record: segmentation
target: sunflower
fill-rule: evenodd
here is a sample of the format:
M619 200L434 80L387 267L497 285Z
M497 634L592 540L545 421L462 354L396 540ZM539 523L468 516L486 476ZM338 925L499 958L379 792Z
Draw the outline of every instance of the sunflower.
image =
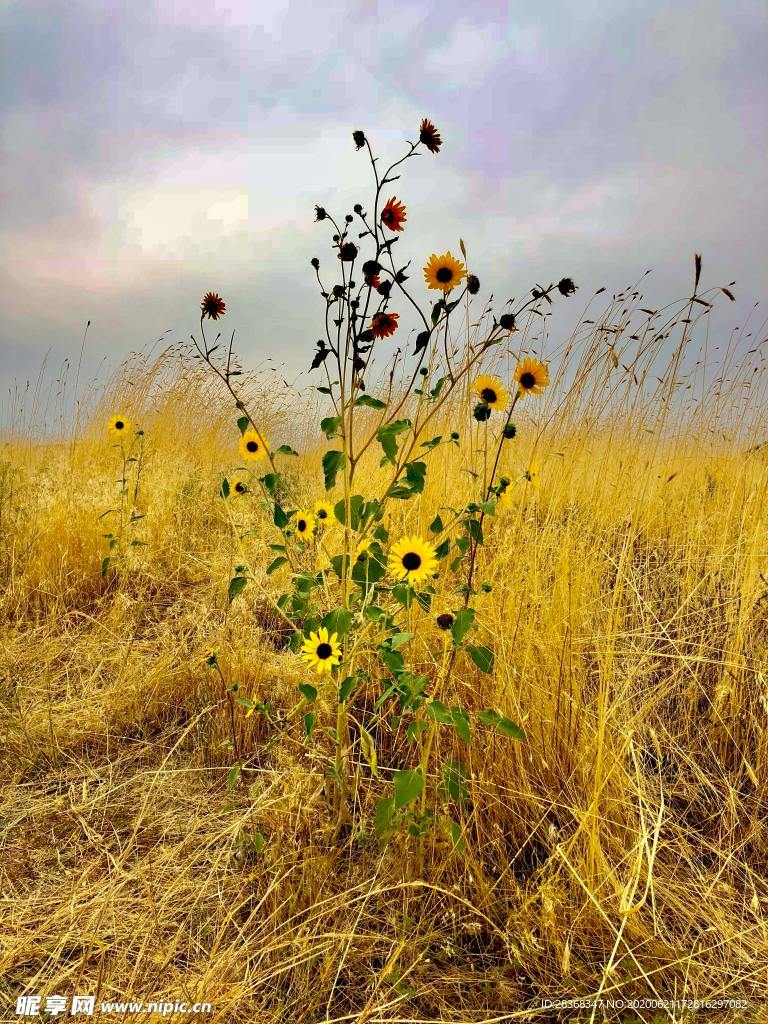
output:
M333 516L333 506L328 502L321 500L319 500L314 503L313 510L314 516L317 521L322 524Z
M432 544L417 537L405 537L392 546L388 561L388 569L390 574L400 580L405 580L412 585L417 585L435 574L438 565L435 549Z
M508 392L500 378L488 375L479 375L472 384L473 390L477 397L491 409L499 411L506 407L508 399Z
M109 431L116 437L119 438L124 434L130 431L132 426L131 422L122 414L114 415L109 421L108 426Z
M419 141L425 145L428 150L434 154L438 153L442 144L442 140L435 126L426 118L421 121Z
M378 338L382 338L390 336L397 330L398 324L399 314L383 312L376 312L371 319L370 328L373 337Z
M247 460L252 461L260 459L265 456L267 448L267 443L256 429L248 429L243 434L239 443L239 450L241 455Z
M360 557L367 552L373 542L371 538L363 538L357 544L354 552L352 562L357 562Z
M386 204L381 213L380 218L382 223L391 230L397 232L403 231L403 224L407 218L406 215L406 207L395 197L391 197Z
M429 289L442 290L445 294L461 282L466 275L466 269L463 263L454 258L450 252L440 256L433 254L424 268L424 275Z
M329 634L326 627L320 627L317 632L311 631L308 639L303 643L301 656L310 667L314 667L318 675L330 674L333 668L340 663L341 648L338 642L338 636L336 632Z
M543 389L549 384L549 378L547 366L536 359L527 358L518 364L514 377L519 386L521 395L528 393L541 394Z
M300 509L296 511L295 529L297 538L306 541L311 541L314 535L316 524L315 516L309 511L305 509Z
M217 320L220 315L224 315L226 311L226 306L224 302L218 294L209 292L205 295L201 304L202 316L206 316L210 319Z
M230 483L230 496L239 496L249 492L249 488L245 479L238 476L232 479Z
M199 660L200 664L212 667L217 664L217 653L214 648L207 648L200 656Z

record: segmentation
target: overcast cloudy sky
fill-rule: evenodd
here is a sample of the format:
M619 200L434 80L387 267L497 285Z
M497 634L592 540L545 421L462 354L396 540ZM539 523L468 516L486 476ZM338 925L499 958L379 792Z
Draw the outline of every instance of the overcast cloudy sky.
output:
M383 158L398 156L425 114L438 125L444 150L409 162L395 192L409 205L409 236L398 244L416 263L465 239L473 270L498 297L520 295L535 282L572 275L586 295L603 284L613 292L655 267L650 290L658 301L680 297L689 290L693 251L704 253L704 283L737 282L738 305L725 309L723 324L730 327L766 290L766 142L768 138L767 17L762 0L685 0L647 5L633 0L526 3L311 2L140 0L6 0L0 4L1 220L3 315L0 327L3 384L36 373L48 349L52 366L78 354L85 322L92 320L85 357L89 371L105 353L112 364L169 330L168 340L183 340L196 328L200 298L210 288L223 296L246 359L277 353L290 370L304 367L318 331L321 308L308 262L314 254L330 265L326 231L312 219L316 202L342 215L368 196L369 164L352 143L351 130L364 129Z

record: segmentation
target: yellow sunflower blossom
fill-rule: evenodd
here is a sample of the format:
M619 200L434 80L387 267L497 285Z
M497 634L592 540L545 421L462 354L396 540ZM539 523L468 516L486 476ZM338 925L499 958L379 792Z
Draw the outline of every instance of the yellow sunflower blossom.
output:
M300 509L296 511L295 526L295 532L298 539L309 542L313 538L316 527L316 520L314 515L308 509Z
M508 391L499 377L483 374L475 379L472 386L475 395L491 409L497 411L501 411L506 407L508 400Z
M245 431L242 436L239 443L239 451L243 458L249 461L253 461L261 459L266 455L267 449L267 442L257 430L251 428Z
M436 573L438 564L434 545L416 536L403 538L391 547L388 562L388 572L398 580L406 580L411 586L416 586L430 578Z
M332 519L334 514L333 507L330 503L321 499L316 501L313 506L313 512L316 519L322 526L327 520Z
M311 630L309 637L303 644L301 656L306 663L316 671L318 675L330 674L333 668L339 664L341 659L341 648L338 642L338 636L336 632L329 634L326 627L320 627L317 632Z
M109 431L116 437L120 438L131 430L132 424L125 415L117 414L109 419L108 427Z
M549 383L548 367L538 360L533 358L527 358L518 364L514 377L519 386L521 396L527 394L541 394L543 390Z
M452 256L451 252L447 252L440 257L433 253L424 269L424 277L429 289L440 290L446 293L459 284L466 276L467 272L463 263Z

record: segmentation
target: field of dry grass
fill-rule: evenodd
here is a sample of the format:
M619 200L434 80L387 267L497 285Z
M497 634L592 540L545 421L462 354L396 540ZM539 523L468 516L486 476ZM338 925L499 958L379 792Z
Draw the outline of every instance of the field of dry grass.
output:
M375 727L376 678L354 696L352 712L366 716L378 747L378 780L356 746L350 751L355 782L343 828L326 800L324 775L334 753L322 730L306 740L296 685L309 678L270 602L281 574L265 575L273 528L256 495L221 499L221 479L236 465L234 415L225 395L172 357L125 371L75 433L51 442L14 434L0 451L0 732L2 736L0 1000L5 1021L21 993L93 993L101 1000L172 998L212 1003L209 1023L450 1022L683 1019L682 1008L610 1009L609 1000L742 999L749 1010L695 1012L686 1020L760 1020L768 993L768 510L763 379L746 364L721 366L723 381L713 387L672 357L658 384L590 328L559 355L562 372L543 401L526 405L505 456L513 473L536 461L542 484L519 487L508 508L489 519L479 571L493 587L477 597L478 617L496 652L493 675L461 662L444 698L471 711L494 707L526 729L527 743L487 732L467 746L452 729L439 731L440 761L455 755L466 766L462 851L437 830L420 843L403 834L382 845L372 823L387 775L413 762L405 732ZM146 431L135 548L102 578L104 511L113 506L118 470L104 423L119 405ZM458 406L462 452L442 454L422 496L390 512L392 527L422 532L438 508L470 496L480 427ZM302 454L291 465L295 486L313 502L322 448L301 403L261 377L252 384L271 438L290 441ZM240 692L269 706L269 717L234 708L243 772L233 781L229 703L200 653L211 646ZM443 639L430 614L415 611L415 656L422 671L434 677ZM234 602L226 600L233 567L245 559L255 580ZM545 1010L542 999L602 998L598 1009ZM335 708L320 692L317 722L331 722ZM620 320L620 301L602 322ZM438 580L438 604L452 599Z

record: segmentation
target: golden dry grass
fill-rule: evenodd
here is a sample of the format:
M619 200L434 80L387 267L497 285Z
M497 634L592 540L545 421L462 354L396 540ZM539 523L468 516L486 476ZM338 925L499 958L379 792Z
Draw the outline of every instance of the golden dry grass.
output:
M236 720L246 763L239 785L229 791L228 713L213 673L198 663L202 649L215 645L227 675L284 719L297 704L296 684L307 677L266 597L280 582L264 575L271 527L255 498L238 505L237 522L254 530L239 550L218 489L233 464L232 414L223 397L168 356L119 378L88 425L57 445L14 438L3 446L1 513L2 912L0 995L10 1011L20 993L94 993L100 999L168 997L213 1003L212 1022L477 1022L591 1019L591 1010L542 1011L539 1000L569 996L677 999L738 997L751 1003L744 1020L757 1020L768 994L768 839L765 822L768 773L768 468L760 383L752 376L752 403L742 403L738 371L717 391L692 386L693 405L671 404L667 374L655 390L629 382L625 399L606 405L625 376L597 337L569 348L547 400L524 410L508 464L519 472L535 456L543 485L519 489L510 509L488 521L481 576L494 586L477 600L478 618L497 652L492 678L461 664L447 701L475 710L494 706L527 729L526 745L497 735L466 748L452 731L440 734L441 757L461 756L469 772L464 857L436 832L419 866L404 836L381 848L371 823L382 789L358 754L352 826L340 834L324 796L323 773L333 752L322 738L306 743L299 714L275 746L273 728L259 715ZM115 453L102 427L119 400L147 432L138 547L119 576L100 577L104 526L96 517L114 501ZM466 410L455 410L465 438L460 460L442 452L424 493L394 529L422 530L439 507L471 493L471 477L459 469L479 460ZM289 440L306 453L292 470L308 501L320 496L311 416L297 424L295 406L269 387L260 398L270 437ZM413 758L403 734L376 736L382 777ZM440 635L425 615L418 624L418 659L427 672L439 656ZM229 606L226 587L234 565L245 556L258 582ZM603 1005L594 1018L681 1019L680 1009L614 1011ZM250 840L258 832L267 840L259 853ZM355 698L370 708L378 690Z

